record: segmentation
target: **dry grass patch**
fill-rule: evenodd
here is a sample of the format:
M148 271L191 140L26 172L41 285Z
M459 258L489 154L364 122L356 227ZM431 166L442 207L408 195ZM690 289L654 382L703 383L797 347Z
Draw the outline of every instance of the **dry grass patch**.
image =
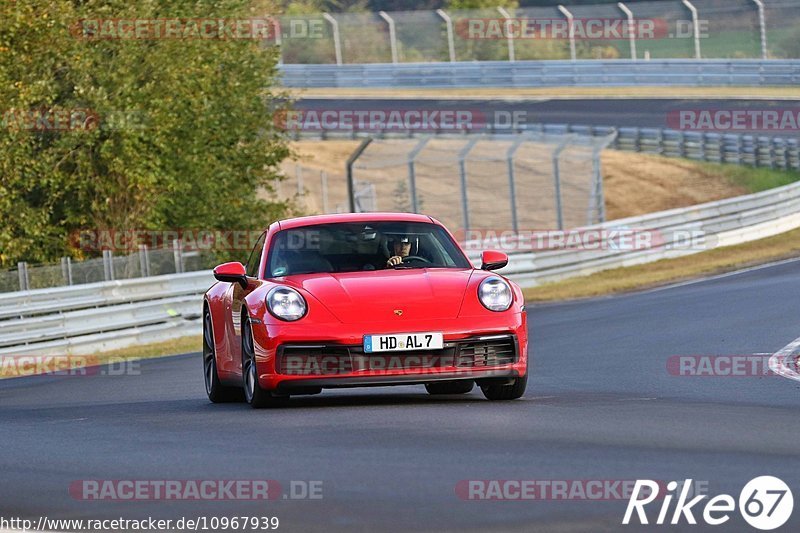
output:
M602 153L602 166L605 183L606 211L609 220L680 207L746 194L749 190L746 184L729 178L729 174L736 170L730 166L708 165L686 160L629 152L607 150ZM318 141L311 140L292 143L292 148L299 157L298 162L303 167L314 171L312 175L304 174L303 185L307 193L301 202L309 213L321 212L319 171L325 171L328 175L330 206L346 204L345 161L361 141L339 140ZM286 161L283 168L291 183L295 182L294 162ZM288 183L283 183L283 195L295 194L296 190Z

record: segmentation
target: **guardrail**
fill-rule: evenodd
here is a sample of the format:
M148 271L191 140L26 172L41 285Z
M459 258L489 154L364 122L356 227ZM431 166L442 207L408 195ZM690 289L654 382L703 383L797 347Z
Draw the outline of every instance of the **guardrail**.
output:
M328 87L393 88L589 86L791 86L800 84L800 60L710 60L681 59L640 61L617 60L545 61L488 61L478 62L374 64L314 65L285 64L280 66L284 86L300 88Z
M728 246L774 235L800 227L800 182L758 193L682 208L611 221L578 229L584 234L596 232L599 236L592 249L565 249L545 252L513 253L527 245L525 236L500 243L500 248L512 252L512 259L508 267L501 272L527 288L572 277L585 275L608 269L629 266L697 253L719 246ZM639 249L633 248L626 249L607 243L612 239L614 230L648 231L657 237L658 245L650 248ZM476 264L479 260L479 250L470 250L469 255ZM476 242L468 243L467 249L480 247Z
M30 291L0 295L0 355L88 353L200 333L201 294L214 282L210 271L189 273ZM595 232L598 236L592 249L576 248L542 251L521 251L531 242L525 233L493 243L469 241L464 244L473 263L479 263L479 248L486 247L505 249L511 254L511 264L500 272L526 287L619 267L628 266L696 253L712 247L731 245L769 236L800 227L800 182L762 192L688 207L617 220L577 229L584 235ZM615 230L647 231L658 236L653 247L627 248L610 244ZM687 245L686 235L701 236L702 242L694 240Z
M0 355L48 354L82 354L125 347L137 343L152 343L201 332L201 296L214 282L211 271L205 270L189 273L158 276L0 294Z

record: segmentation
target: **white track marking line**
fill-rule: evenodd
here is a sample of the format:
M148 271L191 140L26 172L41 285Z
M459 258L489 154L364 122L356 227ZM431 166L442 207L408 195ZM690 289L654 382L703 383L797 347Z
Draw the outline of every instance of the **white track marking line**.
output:
M769 360L769 367L772 372L789 379L800 381L800 374L794 369L795 365L788 360L795 356L800 349L800 338L798 338L771 356Z

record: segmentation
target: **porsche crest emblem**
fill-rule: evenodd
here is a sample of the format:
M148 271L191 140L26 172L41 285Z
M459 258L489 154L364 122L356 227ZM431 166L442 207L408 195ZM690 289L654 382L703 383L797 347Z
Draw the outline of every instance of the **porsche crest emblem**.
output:
M395 309L394 312L395 315L398 316L402 316L403 312L403 310L399 309Z

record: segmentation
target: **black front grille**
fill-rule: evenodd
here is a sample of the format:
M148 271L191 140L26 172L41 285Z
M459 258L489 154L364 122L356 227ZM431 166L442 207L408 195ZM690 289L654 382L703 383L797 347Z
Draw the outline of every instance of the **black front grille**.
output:
M362 346L324 345L284 345L279 348L276 363L277 373L288 375L333 375L364 371L412 370L451 367L481 368L499 366L514 363L517 359L517 340L512 334L471 338L462 340L445 342L445 347L440 350L397 352L365 353Z
M461 367L490 367L511 364L515 362L517 353L516 340L513 336L500 336L496 337L486 337L459 343L458 348L458 355L456 359L456 366Z
M347 346L283 346L279 352L276 367L278 373L289 375L331 375L352 373L353 369L352 361Z

